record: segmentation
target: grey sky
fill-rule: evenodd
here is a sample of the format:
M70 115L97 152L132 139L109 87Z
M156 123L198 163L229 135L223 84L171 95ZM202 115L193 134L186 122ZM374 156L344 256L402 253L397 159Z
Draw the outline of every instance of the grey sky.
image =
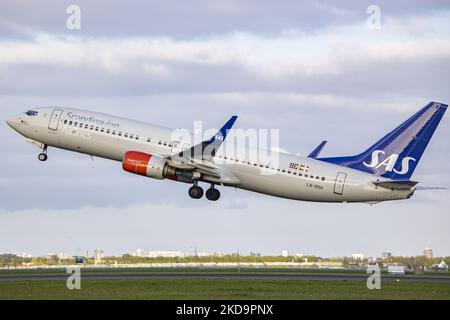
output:
M82 30L66 30L66 8L70 1L36 1L32 2L2 1L0 7L0 115L3 120L32 106L56 105L95 110L173 127L193 128L193 120L204 120L205 126L218 127L233 113L240 116L236 125L242 128L280 128L281 148L305 155L323 139L329 140L324 155L345 155L359 152L431 100L450 102L447 72L450 68L450 5L444 1L379 1L382 17L381 31L366 29L366 7L373 2L349 1L328 2L194 1L151 1L144 5L139 2L81 1ZM415 255L428 245L439 255L450 255L449 191L417 192L411 201L385 203L374 206L305 203L272 198L240 190L224 189L220 203L188 200L186 185L135 177L121 171L121 164L51 149L48 163L39 163L36 158L38 151L5 125L1 125L0 200L0 252L25 252L37 254L59 251L70 253L101 248L111 255L140 248L192 251L194 245L205 251L254 251L276 254L283 250L323 255L349 255L357 251L376 256L387 250L396 254ZM413 177L427 185L450 186L450 150L447 139L450 129L446 114Z

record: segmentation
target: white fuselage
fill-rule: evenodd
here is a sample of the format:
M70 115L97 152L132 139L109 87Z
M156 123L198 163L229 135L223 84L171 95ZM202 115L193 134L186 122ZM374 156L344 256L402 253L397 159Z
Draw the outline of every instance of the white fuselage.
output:
M376 186L371 182L385 179L360 171L309 158L305 158L283 153L277 153L278 160L275 166L257 159L257 154L261 154L260 150L246 146L238 153L232 148L220 148L213 160L215 165L234 178L233 182L222 181L216 184L222 184L278 197L299 200L327 202L376 202L409 198L415 190L392 190ZM38 114L33 116L23 114L8 120L8 124L21 134L35 143L77 152L122 162L126 152L135 151L167 157L191 146L182 142L173 140L175 130L104 114L67 108L37 108ZM206 182L212 181L200 179Z

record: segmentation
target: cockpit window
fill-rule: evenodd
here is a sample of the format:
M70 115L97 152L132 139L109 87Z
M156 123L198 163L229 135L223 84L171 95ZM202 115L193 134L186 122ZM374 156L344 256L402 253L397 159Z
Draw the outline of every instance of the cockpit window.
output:
M25 114L29 116L36 116L38 115L38 111L37 111L30 110L25 113Z

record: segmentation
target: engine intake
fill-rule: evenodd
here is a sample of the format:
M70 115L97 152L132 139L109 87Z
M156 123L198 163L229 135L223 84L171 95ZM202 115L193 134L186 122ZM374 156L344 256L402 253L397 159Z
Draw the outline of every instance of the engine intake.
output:
M139 175L146 176L151 178L163 180L167 176L171 176L175 175L175 171L176 169L168 165L166 161L160 157L142 152L130 151L125 154L123 161L123 169L128 172Z

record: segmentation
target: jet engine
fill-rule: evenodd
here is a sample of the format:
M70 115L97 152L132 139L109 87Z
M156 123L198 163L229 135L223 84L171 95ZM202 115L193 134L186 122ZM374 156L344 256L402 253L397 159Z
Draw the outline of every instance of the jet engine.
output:
M123 161L123 169L126 171L131 173L149 177L151 178L163 180L168 176L175 176L176 172L176 169L167 164L167 162L161 157L145 153L133 151L130 151L125 154Z

